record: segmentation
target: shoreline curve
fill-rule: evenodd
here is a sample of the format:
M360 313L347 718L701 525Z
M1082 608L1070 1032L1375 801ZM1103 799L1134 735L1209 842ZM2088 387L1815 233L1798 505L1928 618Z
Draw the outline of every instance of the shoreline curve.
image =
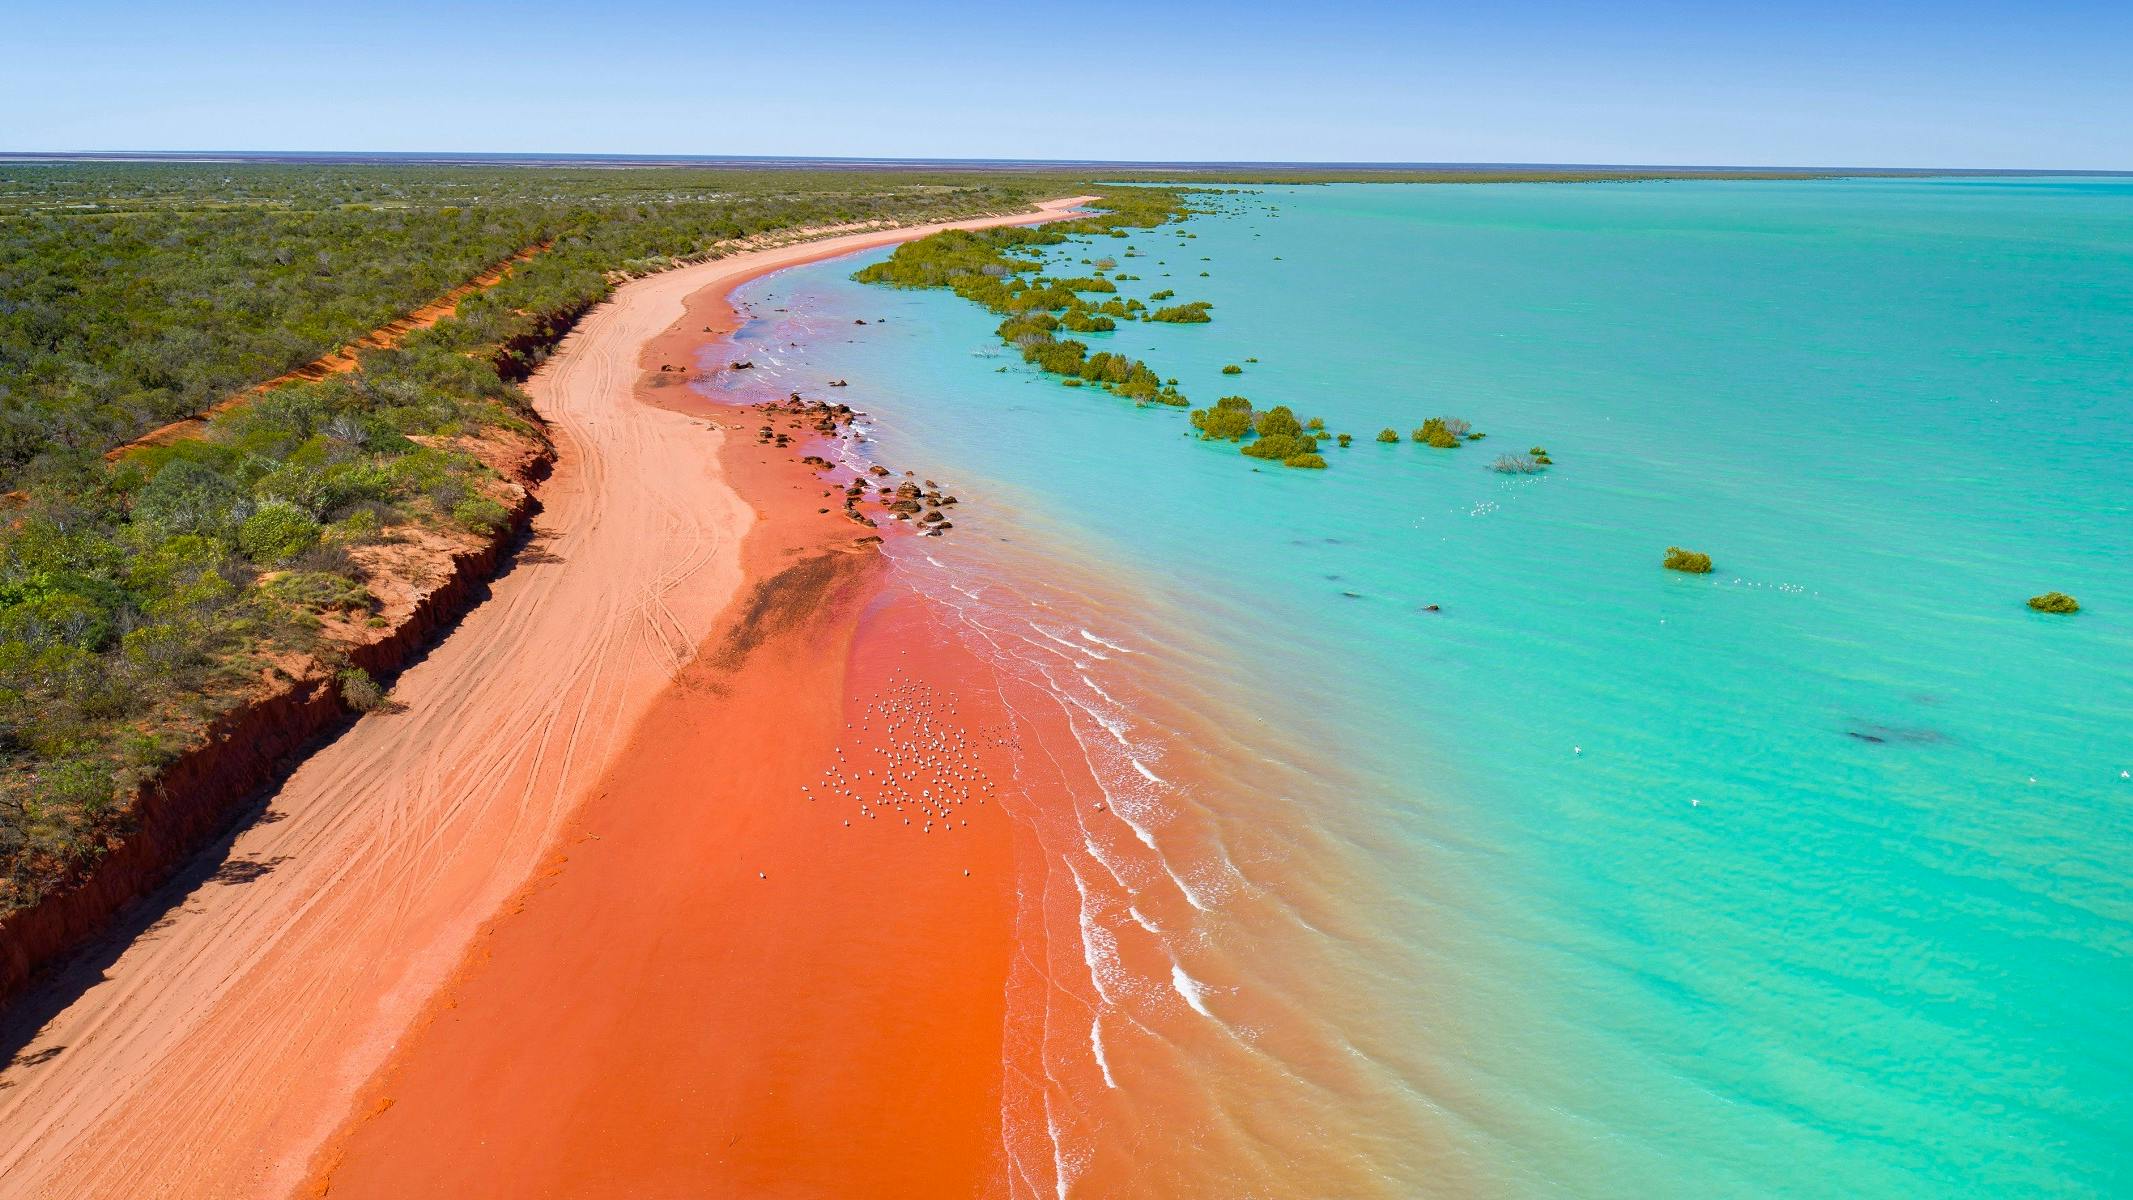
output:
M789 266L923 236L936 230L1056 220L1087 196L1025 213L849 234L710 260L631 281L584 318L527 386L560 451L528 549L491 585L492 596L397 684L398 711L366 718L307 759L270 798L265 818L235 834L228 857L251 866L242 880L195 882L165 918L115 956L0 1074L0 1190L34 1197L286 1195L355 1095L452 970L482 924L542 868L572 811L743 586L739 544L757 519L716 465L723 434L706 421L636 399L651 341L682 318L690 295Z

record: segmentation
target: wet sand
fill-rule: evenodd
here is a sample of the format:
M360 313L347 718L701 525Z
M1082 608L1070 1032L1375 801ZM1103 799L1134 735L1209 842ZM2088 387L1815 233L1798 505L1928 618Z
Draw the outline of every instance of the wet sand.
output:
M0 1074L0 1194L11 1196L282 1196L299 1187L318 1148L456 967L477 932L568 840L568 822L743 587L740 542L756 518L717 465L723 435L709 422L637 400L648 340L680 321L687 296L783 265L921 235L926 228L859 234L703 263L633 282L588 316L528 386L560 447L560 466L543 490L535 543L452 635L398 681L398 711L370 715L314 754L267 801L267 818L237 833L227 857L248 868L227 878L193 873L163 897L169 910L132 942L81 962L17 1005L8 1039L23 1051ZM594 989L552 977L542 987L561 1012ZM664 798L678 805L703 800L693 785ZM634 969L658 971L657 954Z

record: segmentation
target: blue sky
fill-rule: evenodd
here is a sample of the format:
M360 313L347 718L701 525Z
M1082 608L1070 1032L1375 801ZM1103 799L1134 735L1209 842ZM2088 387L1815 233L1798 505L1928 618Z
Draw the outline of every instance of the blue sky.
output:
M1218 160L1578 162L2133 169L2133 0L1693 3L1677 0L1463 2L1006 3L604 2L299 4L0 0L0 150L160 149L565 152Z

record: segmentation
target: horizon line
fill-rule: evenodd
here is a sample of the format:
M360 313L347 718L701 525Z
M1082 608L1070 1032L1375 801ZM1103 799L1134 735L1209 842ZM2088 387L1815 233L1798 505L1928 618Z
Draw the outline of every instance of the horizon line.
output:
M855 169L922 168L980 170L1113 168L1137 170L1218 171L1254 170L1428 172L1545 170L1677 172L1754 172L1808 175L2133 176L2133 169L2083 168L1840 166L1779 166L1743 164L1561 163L1521 162L1095 159L1049 159L1039 158L679 154L642 154L605 152L250 150L151 150L0 150L0 163L81 162L312 163L547 166L587 164L610 166L756 166L792 169L809 167Z

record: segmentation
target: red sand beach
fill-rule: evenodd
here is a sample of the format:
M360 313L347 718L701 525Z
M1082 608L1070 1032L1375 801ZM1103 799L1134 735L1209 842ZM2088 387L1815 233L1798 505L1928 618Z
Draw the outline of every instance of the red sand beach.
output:
M341 1196L824 1195L978 1195L998 1172L1002 1009L1013 934L1011 830L996 789L1012 776L987 734L1005 719L985 707L980 665L944 646L916 604L875 605L879 563L843 520L784 521L774 514L750 536L749 563L762 580L721 632L725 644L684 671L571 824L560 859L496 923L364 1100L362 1116L326 1158L319 1191ZM881 778L893 769L910 801L893 804Z
M701 418L654 405L660 331L700 329L727 287L777 267L922 235L924 228L859 234L712 261L632 282L590 315L528 386L560 445L533 552L396 689L399 711L370 716L314 755L270 798L270 819L238 833L230 858L266 866L239 885L206 880L78 987L0 1077L0 1194L30 1196L286 1196L310 1181L337 1194L492 1195L637 1194L872 1192L975 1192L997 1172L1001 986L1011 943L1009 830L994 804L961 806L952 829L861 816L854 801L809 800L838 758L862 771L878 745L953 763L938 790L1007 778L984 734L992 718L959 685L971 663L901 655L924 615L870 606L872 554L849 552L856 526L784 499L805 477ZM876 703L916 704L931 694L930 725L845 731Z
M559 855L487 931L357 1106L357 1115L321 1156L312 1191L333 1196L980 1195L1002 1191L1003 1020L1015 932L1015 839L1008 803L1064 803L1063 797L1008 794L1042 784L1014 773L1010 714L989 668L956 643L915 595L885 586L875 535L843 519L800 457L810 446L769 447L727 438L722 473L756 509L742 564L751 586L648 716L566 830ZM693 365L707 331L723 335L737 325L726 285L691 296L688 316L647 352L647 400L744 428L759 423L752 411L705 404L657 368Z

